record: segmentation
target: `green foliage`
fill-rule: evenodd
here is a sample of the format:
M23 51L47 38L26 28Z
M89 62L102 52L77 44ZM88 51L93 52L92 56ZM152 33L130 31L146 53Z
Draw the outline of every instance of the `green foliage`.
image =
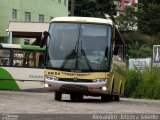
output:
M137 58L148 57L152 57L152 51L153 45L160 44L160 21L160 5L157 0L146 0L139 4L138 5L128 6L126 7L124 13L120 15L120 16L116 18L116 23L119 27L120 30L123 31L123 36L125 40L125 41L128 45L128 54L130 58ZM138 30L134 31L133 31L136 24L138 28ZM125 34L124 32L125 30Z
M140 58L151 57L152 53L152 49L145 44L142 45L141 46L137 40L136 42L130 45L129 46L128 54L130 58Z
M116 14L115 7L115 6L112 0L75 0L75 12L74 10L75 16L90 17L98 17L103 18L105 17L104 14L108 14L112 16L112 15ZM69 7L70 9L70 5L69 3Z
M88 1L84 0L75 0L75 11L74 12L75 16L77 16L90 17L95 15L98 14L94 12L97 11L97 7L95 7L96 5L95 1L91 0L86 0Z
M137 87L141 82L141 72L140 71L130 70L132 71L127 71L126 74L126 79L124 91L124 96L129 97L133 97L133 95L135 92L137 88Z
M154 44L159 44L160 42L160 41L156 40L154 40L149 36L144 34L140 31L130 31L132 32L123 33L123 36L128 47L128 52L129 58L137 58L152 57L152 49Z
M142 31L147 34L151 35L156 36L159 34L160 26L160 4L153 3L150 3L146 4L139 4L139 6L137 11L138 25L138 29Z
M147 4L151 3L155 3L160 4L160 1L158 0L138 0L139 3Z
M153 68L142 72L142 71L135 70L131 70L126 72L126 80L124 94L127 97L142 98L155 99L160 99L160 93L159 95L160 87L160 78L159 76L160 72L160 68Z
M136 11L135 6L126 6L125 9L124 13L119 15L116 19L116 23L121 31L127 31L136 29L137 18L136 17Z
M129 32L123 33L123 36L128 47L128 52L129 58L137 58L152 57L153 55L153 50L152 52L153 46L153 45L157 45L160 44L160 40L158 39L156 39L149 35L147 35L140 31L131 31Z
M97 11L95 11L99 14L97 14L98 16L97 17L105 18L103 17L105 17L104 14L107 14L111 16L116 15L115 5L114 4L113 0L96 0Z

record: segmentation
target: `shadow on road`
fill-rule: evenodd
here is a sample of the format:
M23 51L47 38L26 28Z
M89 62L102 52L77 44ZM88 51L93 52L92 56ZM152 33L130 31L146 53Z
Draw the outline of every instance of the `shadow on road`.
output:
M81 101L77 101L65 100L61 100L61 102L65 102L74 103L78 102L79 103L110 103L115 101L103 101L99 98L100 99L96 98L98 99L94 98L96 99L84 99Z

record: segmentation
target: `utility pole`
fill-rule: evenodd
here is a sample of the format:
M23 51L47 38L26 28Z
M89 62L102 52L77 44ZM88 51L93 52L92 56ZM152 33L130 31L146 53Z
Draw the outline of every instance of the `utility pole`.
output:
M74 16L75 2L75 0L71 0L71 16Z

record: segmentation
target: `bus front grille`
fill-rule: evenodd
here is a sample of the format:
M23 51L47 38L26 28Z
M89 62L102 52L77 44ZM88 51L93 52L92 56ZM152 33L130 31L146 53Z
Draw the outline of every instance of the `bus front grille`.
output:
M91 82L92 83L94 81L87 79L79 79L67 78L61 78L57 81L71 82L80 82L87 83Z

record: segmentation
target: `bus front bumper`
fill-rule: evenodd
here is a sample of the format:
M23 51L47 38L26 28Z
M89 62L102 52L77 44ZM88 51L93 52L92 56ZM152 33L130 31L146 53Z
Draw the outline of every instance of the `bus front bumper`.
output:
M108 94L108 88L106 87L107 85L107 81L105 82L96 82L98 83L93 82L89 83L79 82L71 82L59 81L45 80L45 89L49 91L59 91L65 93L73 93L73 92L77 93L90 94L90 93L93 94L91 93L96 94Z

